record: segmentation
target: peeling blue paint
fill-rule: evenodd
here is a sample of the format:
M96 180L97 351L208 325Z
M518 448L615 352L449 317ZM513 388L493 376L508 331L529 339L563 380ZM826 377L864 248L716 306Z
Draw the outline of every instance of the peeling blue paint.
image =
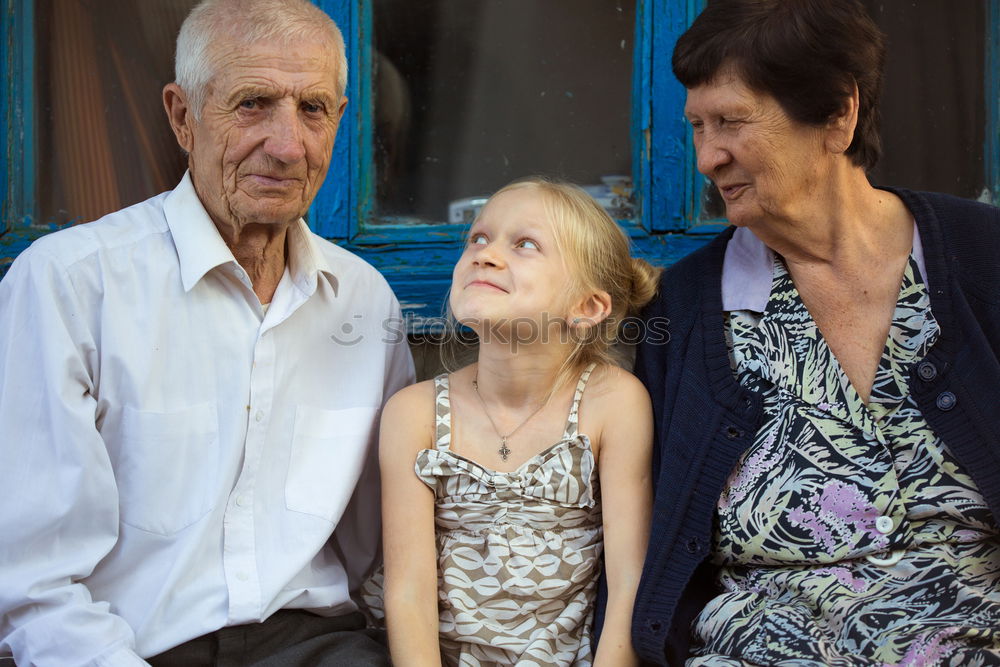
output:
M348 57L349 67L346 95L349 101L339 129L326 179L311 207L308 216L310 227L323 237L334 239L348 238L349 230L348 221L354 217L354 208L352 198L352 174L354 170L356 142L351 139L358 133L360 111L357 99L357 92L361 79L355 56L358 44L358 34L351 28L355 21L354 16L359 0L314 0L341 28Z

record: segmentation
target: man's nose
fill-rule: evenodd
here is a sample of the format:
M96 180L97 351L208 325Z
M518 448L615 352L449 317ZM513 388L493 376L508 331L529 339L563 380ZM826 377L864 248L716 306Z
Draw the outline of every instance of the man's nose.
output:
M729 151L717 133L707 130L696 136L694 143L696 151L698 171L706 176L711 177L719 167L723 166L731 161L732 157Z
M305 156L304 134L303 121L297 108L289 104L281 104L272 109L268 136L265 142L265 150L267 154L284 163L294 163L302 160Z

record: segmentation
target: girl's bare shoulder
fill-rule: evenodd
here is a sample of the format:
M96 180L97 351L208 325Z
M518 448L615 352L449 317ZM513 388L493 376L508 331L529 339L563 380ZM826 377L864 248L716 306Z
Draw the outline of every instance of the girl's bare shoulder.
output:
M618 431L622 423L635 423L651 420L651 411L649 395L642 383L630 372L619 367L607 364L600 364L593 372L585 390L580 407L580 421L581 429L590 434L599 449L607 434Z
M418 428L429 425L433 426L435 421L436 385L435 379L429 379L408 386L395 393L387 402L383 410L382 423L396 425L403 423ZM468 371L464 368L449 376L457 376Z
M427 380L405 387L394 394L386 403L383 409L380 425L380 449L384 452L391 450L399 452L420 449L426 446L426 442L431 440L435 421L434 415L435 393L434 380Z
M584 395L584 399L594 403L609 404L620 404L633 405L636 401L645 402L649 401L648 393L642 383L630 372L620 367L609 364L600 364L593 371L587 385Z
M383 413L388 414L399 412L405 412L428 402L434 402L435 384L434 380L426 380L404 387L398 391L386 402Z

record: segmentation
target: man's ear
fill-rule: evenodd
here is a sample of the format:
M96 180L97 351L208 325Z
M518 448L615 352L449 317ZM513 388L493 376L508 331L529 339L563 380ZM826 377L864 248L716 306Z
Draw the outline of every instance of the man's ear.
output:
M170 124L180 146L187 153L191 153L193 146L193 126L194 118L185 93L182 88L172 81L164 87L162 94L164 106Z
M344 113L348 102L346 95L341 95L339 107L337 114L337 119L338 125L342 118Z
M604 320L610 315L612 304L611 296L605 291L598 291L585 297L574 307L570 310L569 325L574 328L589 328L595 326Z
M834 153L845 153L853 141L855 131L857 126L859 109L859 92L856 82L853 86L851 95L845 98L840 110L830 118L827 124L827 148Z

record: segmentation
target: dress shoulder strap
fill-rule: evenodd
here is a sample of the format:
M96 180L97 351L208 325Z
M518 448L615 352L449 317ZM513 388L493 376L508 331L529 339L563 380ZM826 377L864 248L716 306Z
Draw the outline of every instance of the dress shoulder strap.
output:
M574 396L563 437L563 439L570 439L574 438L578 435L579 407L587 382L596 365L593 361L582 372L579 379Z
M450 450L451 432L451 420L448 373L444 373L434 378L435 392L435 449L446 451Z

